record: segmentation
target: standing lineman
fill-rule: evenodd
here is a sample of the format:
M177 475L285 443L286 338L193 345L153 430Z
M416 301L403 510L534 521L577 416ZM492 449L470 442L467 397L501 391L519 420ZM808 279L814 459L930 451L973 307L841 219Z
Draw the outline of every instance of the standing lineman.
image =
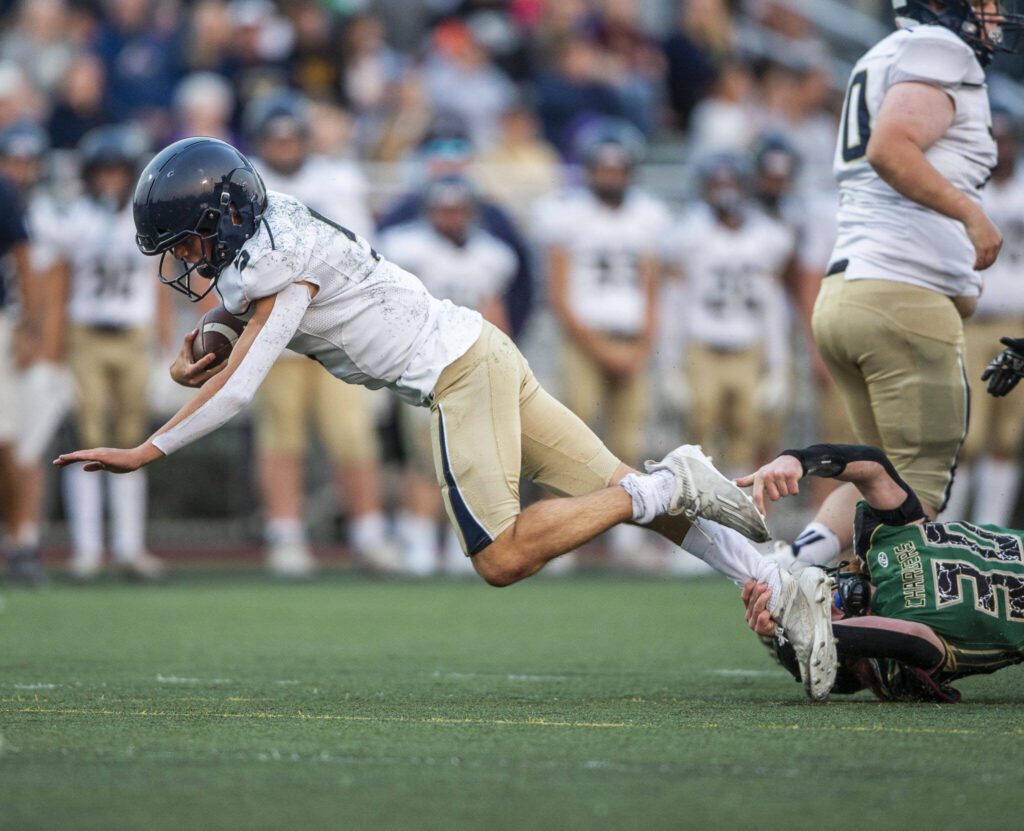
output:
M993 265L1003 239L982 205L981 191L997 161L984 68L995 50L1015 41L1021 17L999 13L994 2L895 0L898 29L867 52L855 66L849 82L834 162L840 193L837 242L813 314L813 328L818 347L841 392L858 443L881 447L933 518L948 499L960 447L967 431L968 389L964 371L962 318L974 310L983 283L980 271ZM852 544L852 517L859 494L849 483L833 492L793 546L800 560L826 563Z

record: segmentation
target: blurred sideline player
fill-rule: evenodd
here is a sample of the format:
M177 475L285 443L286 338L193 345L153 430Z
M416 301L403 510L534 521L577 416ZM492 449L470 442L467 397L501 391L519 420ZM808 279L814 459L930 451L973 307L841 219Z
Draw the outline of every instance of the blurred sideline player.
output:
M76 387L75 424L81 439L88 443L133 443L145 436L149 426L148 389L152 365L150 355L159 342L166 347L171 337L169 298L155 289L153 266L135 247L130 197L133 183L147 143L134 127L115 125L96 129L85 135L79 145L83 194L65 208L52 227L40 232L40 257L52 273L54 303L65 339L63 345ZM104 545L104 478L110 490L107 495L111 524L110 548L114 562L125 575L146 579L162 577L166 566L145 549L147 493L145 472L138 471L126 476L94 477L77 468L65 471L66 505L72 542L71 575L80 580L94 579L102 569Z
M509 329L502 298L515 273L517 264L514 251L479 226L476 214L476 195L466 179L448 175L426 185L423 196L424 216L417 221L393 227L380 236L380 250L390 261L417 275L434 297L479 311L485 319L507 334ZM408 457L404 486L404 505L395 527L403 550L405 570L420 577L435 572L441 563L437 544L442 503L436 487L435 464L430 436L430 412L422 408L404 405L398 410L404 446ZM450 573L473 573L471 561L463 555L455 532L449 525L443 552L444 569Z
M63 314L56 306L49 270L41 268L39 248L30 243L32 268L26 295L19 299L19 326L23 331L15 386L16 396L17 436L14 453L17 479L14 522L11 529L12 545L27 561L36 558L39 545L45 470L43 457L70 408L73 395L73 384L60 352L60 332ZM26 211L27 228L32 242L44 236L60 222L57 201L44 185L49 140L44 130L33 122L21 121L0 132L0 170L17 188Z
M16 382L16 372L27 367L41 347L41 319L38 315L23 194L18 191L27 183L34 158L40 151L34 144L28 125L11 125L0 135L0 201L4 205L0 217L0 508L8 537L4 544L8 575L12 583L37 584L45 578L38 559L38 540L31 537L21 521L23 497L15 453L19 431L18 414L19 393ZM20 307L14 320L8 307L15 297Z
M664 241L663 255L673 270L681 273L685 282L684 305L677 313L685 357L684 400L693 439L718 459L724 470L738 473L756 465L766 436L766 422L780 424L779 415L787 402L790 385L788 312L781 280L794 257L795 235L792 229L763 213L749 195L745 160L735 155L718 155L705 160L699 167L701 200L678 220Z
M536 232L546 254L549 302L564 332L563 377L563 400L585 423L595 428L618 457L635 462L641 457L648 413L648 372L656 314L655 300L659 276L659 243L670 219L665 205L633 184L633 175L644 151L642 135L626 122L606 118L585 127L576 143L578 156L585 170L586 182L543 199L535 209Z
M477 203L477 217L481 228L496 237L516 252L517 266L515 277L503 297L512 340L518 339L524 330L534 305L534 270L527 241L517 227L510 212L498 203L478 194ZM465 124L457 115L441 112L434 120L419 149L418 160L423 184L435 179L451 175L460 175L472 180L474 148ZM395 225L413 221L422 215L422 189L416 188L399 199L385 211L378 224L378 230L383 231Z
M928 522L920 500L880 450L864 445L827 445L784 451L778 458L738 483L753 486L757 504L797 493L802 476L835 478L854 485L862 499L857 507L853 545L857 561L854 573L840 573L834 606L832 628L841 667L832 692L851 693L867 687L884 700L956 702L961 696L949 683L959 678L991 672L1024 661L1024 532L989 524L977 525L961 521ZM775 626L762 611L770 591L752 582L743 587L749 625L761 636L775 638ZM776 641L772 646L783 665L795 670L785 648Z
M1019 451L1024 431L1024 421L1018 404L986 395L981 377L985 368L1001 351L999 336L1006 332L1024 331L1024 286L1021 282L1024 265L1024 185L1017 168L1017 125L1006 111L994 111L992 128L998 149L998 162L983 192L984 207L1002 232L1004 244L998 260L985 274L985 290L979 299L977 311L965 326L967 375L971 388L971 422L958 464L956 484L943 516L970 518L981 524L1008 525L1011 520L1020 485ZM969 516L966 508L973 494L973 508Z
M599 435L617 457L636 465L645 452L649 406L650 367L657 312L660 239L670 221L666 206L634 184L634 173L644 154L644 137L626 121L601 118L583 127L574 143L575 153L585 172L586 182L540 199L535 209L535 236L545 252L549 304L562 329L562 401ZM621 527L611 535L612 550L618 560L632 560L638 566L645 552L635 530Z
M812 698L828 692L835 674L834 650L829 632L827 581L821 569L808 568L795 578L761 555L737 530L757 540L768 539L767 527L750 500L693 446L681 446L640 474L618 460L580 419L543 390L513 341L474 311L432 297L417 278L381 257L364 239L285 194L266 190L258 173L233 146L201 136L173 143L155 156L140 176L134 202L138 249L161 259L161 278L195 301L216 289L228 311L247 322L228 359L213 367L211 353L194 362L187 337L170 371L175 382L200 389L153 437L133 448L91 448L63 454L53 462L62 467L84 462L84 471L133 472L219 428L246 406L286 346L317 359L340 379L376 388L388 387L409 403L429 407L437 479L450 519L477 573L490 585L507 586L535 575L549 562L624 522L646 525L741 584L752 578L772 585L771 612L793 642ZM560 496L521 507L518 484L524 476Z
M839 386L858 442L882 448L922 501L930 518L943 508L952 485L957 454L967 431L968 389L964 372L962 318L974 310L982 284L981 271L995 262L1003 239L981 204L981 190L996 162L996 146L989 132L990 114L983 67L996 49L1016 49L1021 17L1000 17L993 2L894 0L898 30L877 43L855 66L849 83L833 166L840 189L837 242L814 310L813 327L819 350ZM827 563L852 543L850 520L858 497L855 488L847 484L833 492L793 546L797 556L806 562Z
M836 385L818 352L811 325L813 308L834 239L827 239L827 250L823 250L825 241L819 240L832 220L818 212L816 201L805 193L798 196L793 191L803 163L797 151L783 132L769 132L760 137L754 149L754 177L753 194L760 208L769 216L790 229L796 241L793 257L781 278L800 322L817 404L813 409L817 422L817 437L834 442L853 442L854 438ZM816 477L811 483L812 504L819 505L838 483ZM762 452L778 446L783 431L780 417L771 432L774 443L761 441Z
M312 421L332 462L338 491L348 509L349 542L359 558L372 567L387 571L397 567L396 553L388 535L381 504L380 450L375 424L372 393L363 387L340 382L314 361L286 350L261 387L254 410L258 476L263 505L269 568L283 577L307 577L315 568L304 517L304 464ZM311 208L340 219L358 233L368 233L374 227L366 204L368 184L353 163L309 153L310 127L307 102L295 93L274 93L252 103L246 117L248 131L258 150L260 168L269 188L293 194Z

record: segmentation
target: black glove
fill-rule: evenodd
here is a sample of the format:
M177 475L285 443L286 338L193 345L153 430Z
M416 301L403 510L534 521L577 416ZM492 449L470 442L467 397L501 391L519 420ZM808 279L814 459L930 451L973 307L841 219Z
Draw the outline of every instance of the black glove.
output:
M988 381L987 391L992 396L1001 397L1010 392L1024 375L1024 338L1015 339L1004 336L999 342L1008 347L989 363L981 377L981 381Z

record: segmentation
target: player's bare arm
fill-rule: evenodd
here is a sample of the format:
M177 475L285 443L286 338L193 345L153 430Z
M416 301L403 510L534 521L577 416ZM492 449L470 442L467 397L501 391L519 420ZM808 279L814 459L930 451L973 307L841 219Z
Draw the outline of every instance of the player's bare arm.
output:
M153 442L202 410L216 397L223 414L216 420L222 422L229 419L247 404L261 378L243 388L229 391L225 389L248 357L274 311L279 295L272 295L255 301L255 310L224 366L202 386L198 394L142 445L132 449L98 448L63 454L54 461L55 465L61 467L78 462L85 462L86 471L106 470L118 473L130 472L154 461L165 453ZM307 292L313 289L307 284L297 291Z
M1002 244L1002 235L980 207L938 172L925 156L925 152L947 132L954 120L955 110L952 99L939 87L917 82L896 83L887 93L877 117L867 149L867 160L882 179L901 194L923 206L962 222L975 249L976 255L975 268L981 270L989 267L996 259Z
M868 614L861 617L843 617L841 612L834 610L833 630L842 645L847 657L886 658L903 661L930 672L934 671L943 665L946 653L943 642L931 627L919 622ZM766 609L771 592L765 584L751 580L744 585L741 594L748 626L761 637L774 637L777 626Z
M755 472L736 481L740 487L752 487L752 496L758 509L764 512L766 503L799 493L799 482L805 475L817 475L852 483L873 508L882 511L898 511L912 494L881 451L865 445L815 445L800 451L787 451Z

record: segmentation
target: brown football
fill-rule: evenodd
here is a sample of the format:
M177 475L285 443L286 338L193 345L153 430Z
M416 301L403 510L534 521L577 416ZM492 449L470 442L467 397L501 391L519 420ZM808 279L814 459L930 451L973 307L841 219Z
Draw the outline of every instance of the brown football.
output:
M218 357L212 365L216 365L227 358L245 326L245 322L227 312L222 306L205 313L198 323L198 332L192 344L192 353L193 361L198 361L207 354L212 353Z

